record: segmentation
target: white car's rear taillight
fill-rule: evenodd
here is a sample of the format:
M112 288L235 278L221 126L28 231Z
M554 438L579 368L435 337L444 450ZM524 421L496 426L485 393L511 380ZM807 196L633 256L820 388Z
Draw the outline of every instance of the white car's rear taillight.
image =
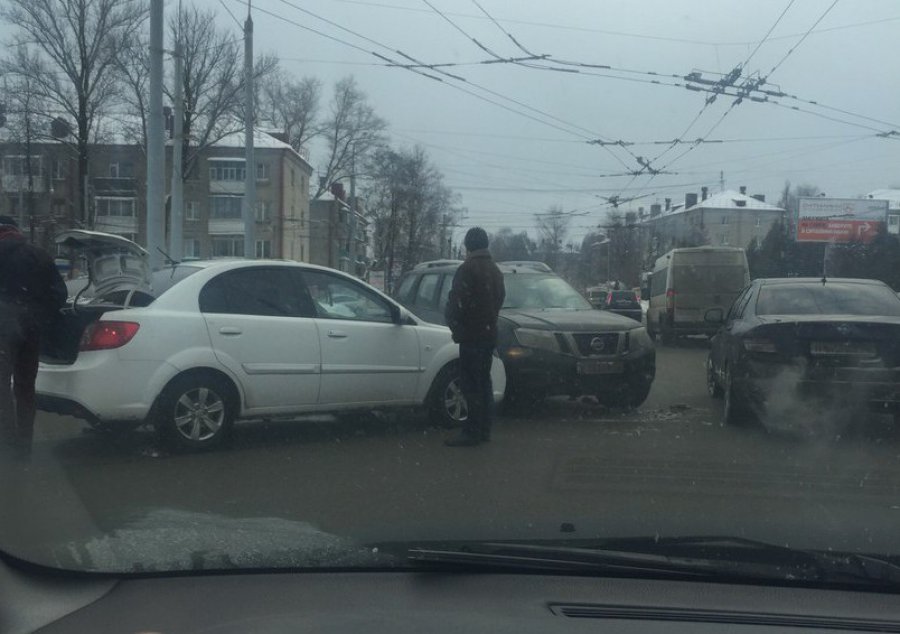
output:
M136 334L140 327L139 323L115 321L99 321L90 325L85 331L80 342L79 350L83 351L104 350L120 348L129 342Z

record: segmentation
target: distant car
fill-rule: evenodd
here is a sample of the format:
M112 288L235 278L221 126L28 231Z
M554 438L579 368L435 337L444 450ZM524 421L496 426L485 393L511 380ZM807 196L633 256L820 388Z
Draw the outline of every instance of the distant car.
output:
M601 308L605 300L608 293L607 287L603 286L594 286L586 289L585 295L590 304L596 308Z
M864 407L893 414L897 422L900 405L900 298L883 282L857 279L815 279L757 279L745 288L726 314L720 308L708 311L706 320L721 327L713 338L707 364L707 382L710 395L725 398L724 419L729 424L741 423L756 416L765 424L777 427L785 420L797 421L811 432L835 419L844 409L851 418L853 412Z
M84 419L101 428L150 422L176 447L201 450L224 441L235 419L285 417L308 413L424 406L441 424L454 425L466 419L467 407L458 385L458 349L447 328L422 322L389 298L353 277L334 270L294 262L235 260L198 262L173 266L150 275L145 251L127 240L94 232L71 231L61 237L69 247L84 246L95 289L91 299L70 303L59 335L43 350L37 381L39 408ZM506 386L503 364L497 359L492 370L496 400L502 398Z
M609 290L603 300L600 307L603 310L617 314L642 322L643 316L643 310L636 294L633 290Z
M514 401L530 400L552 395L595 395L600 402L612 406L637 407L646 399L655 376L655 349L645 329L633 320L608 312L595 310L586 299L555 273L529 263L499 263L506 285L506 297L498 325L498 351L506 367L508 386L507 397ZM458 263L439 266L420 266L407 273L400 281L395 296L398 301L422 319L444 324L443 314Z

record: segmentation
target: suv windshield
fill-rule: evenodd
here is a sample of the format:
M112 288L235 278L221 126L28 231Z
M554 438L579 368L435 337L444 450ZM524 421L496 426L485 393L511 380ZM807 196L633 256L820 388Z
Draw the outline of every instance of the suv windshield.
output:
M550 309L554 308L577 309L591 309L589 302L562 279L554 275L549 275L525 273L507 273L504 277L506 293L503 309Z

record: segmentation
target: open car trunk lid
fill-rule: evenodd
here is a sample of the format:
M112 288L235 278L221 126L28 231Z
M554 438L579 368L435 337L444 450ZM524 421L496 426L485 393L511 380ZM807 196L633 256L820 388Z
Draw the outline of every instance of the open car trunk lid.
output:
M129 307L145 306L151 303L154 297L151 291L151 272L147 252L137 244L121 236L100 232L81 230L71 230L59 234L54 241L58 244L75 250L75 255L83 258L88 270L88 279L71 281L67 286L74 291L50 335L42 337L41 362L48 364L73 364L77 358L81 339L87 327L100 319L104 313Z
M147 251L132 241L114 234L84 230L71 230L60 233L55 239L56 244L75 250L75 256L81 256L87 265L88 279L81 295L88 297L98 297L115 290L138 290L146 292L150 291L151 270Z

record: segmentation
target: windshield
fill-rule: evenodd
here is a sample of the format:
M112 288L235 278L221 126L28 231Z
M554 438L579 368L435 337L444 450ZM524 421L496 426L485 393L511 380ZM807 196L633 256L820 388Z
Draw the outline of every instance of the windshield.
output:
M895 0L93 0L0 0L0 564L14 558L51 569L127 573L415 568L406 550L433 543L464 550L469 542L526 543L661 544L716 536L804 549L900 558L900 8ZM775 549L770 574L796 577Z
M679 293L704 293L735 292L741 289L748 281L745 267L738 265L678 265L673 267L674 286Z
M503 309L548 309L555 308L578 309L592 309L591 305L564 280L554 275L538 275L522 273L504 275L506 295L503 305Z
M807 315L822 314L883 316L900 317L900 300L895 293L886 287L855 284L825 283L827 284L789 284L765 287L760 292L756 310L759 315Z

